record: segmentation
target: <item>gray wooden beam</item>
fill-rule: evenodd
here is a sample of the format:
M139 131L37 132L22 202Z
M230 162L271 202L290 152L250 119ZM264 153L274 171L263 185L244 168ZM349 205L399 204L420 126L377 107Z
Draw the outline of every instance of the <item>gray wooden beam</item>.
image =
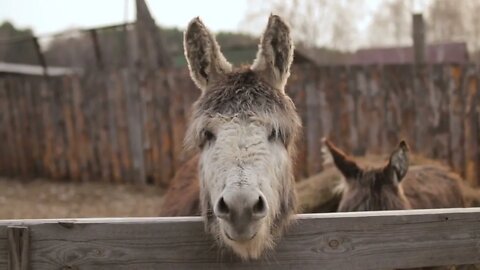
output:
M27 227L21 226L7 226L8 244L8 270L27 270L29 265L29 231Z
M405 268L440 265L480 263L480 208L469 209L452 209L343 213L315 214L299 215L295 223L274 251L269 251L263 259L249 262L242 262L228 251L218 249L210 237L204 233L201 218L197 217L173 218L144 218L32 220L0 221L0 244L5 236L6 227L14 225L29 226L31 238L30 266L34 269L139 269L266 269L366 269ZM0 256L0 269L5 269L6 261ZM4 253L0 245L0 255Z

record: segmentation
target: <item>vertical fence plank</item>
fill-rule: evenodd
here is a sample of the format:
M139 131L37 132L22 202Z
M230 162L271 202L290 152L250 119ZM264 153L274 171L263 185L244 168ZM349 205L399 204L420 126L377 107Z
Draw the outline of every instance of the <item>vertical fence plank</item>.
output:
M12 107L11 105L10 109L12 113L13 119L12 118L13 123L12 127L15 140L14 139L14 144L15 148L14 151L18 154L16 155L17 171L18 175L25 177L27 173L26 159L24 141L24 134L22 131L22 123L21 116L22 112L20 107L22 94L24 91L23 86L19 80L11 80L11 86L9 89L9 94L11 102Z
M123 83L123 76L121 72L115 72L116 103L115 101L116 114L118 115L117 122L119 138L119 151L121 163L123 179L124 182L131 181L132 177L132 166L129 143L129 133L127 121L126 96L126 92L125 87L126 87Z
M169 89L168 78L165 76L157 76L156 100L157 112L157 121L159 121L159 126L158 135L160 151L160 159L158 162L160 170L159 177L156 183L160 185L166 185L173 175L172 164L173 166L172 157L172 148L171 127L169 111L170 111Z
M122 182L122 174L121 161L119 139L119 134L120 130L117 124L117 120L120 116L117 112L118 94L121 90L115 83L115 79L116 77L111 74L106 74L106 80L105 91L107 92L108 106L108 127L110 147L110 157L111 161L112 177L114 182Z
M11 147L11 143L9 141L11 137L9 133L9 127L10 129L9 120L9 110L7 92L6 88L7 84L5 78L0 81L0 146L3 151L0 151L0 172L2 175L9 176L11 175L11 160L10 156L12 151Z
M98 119L99 123L97 127L99 131L99 153L98 151L101 168L101 179L106 182L112 181L111 158L111 143L109 137L109 105L107 85L107 74L100 70L96 72L100 75L96 83L98 88L99 103L98 114Z
M474 186L478 185L480 175L478 173L478 168L480 161L480 146L478 143L478 138L480 135L477 124L477 103L479 98L478 87L478 75L476 69L472 68L469 68L467 78L466 88L464 93L465 103L465 116L464 120L465 134L465 142L464 146L465 152L465 178Z
M322 134L320 116L319 112L320 106L320 99L319 95L321 90L326 90L319 88L317 83L322 84L314 79L316 74L312 72L308 72L307 78L304 89L305 93L305 111L306 116L305 127L309 129L305 133L307 140L306 154L307 164L306 163L307 171L307 175L312 175L320 172L322 168L321 143Z
M169 115L170 115L169 122L171 126L172 150L172 155L173 171L175 171L179 168L183 161L182 157L183 147L183 137L185 133L186 129L185 111L183 105L183 95L182 91L187 90L184 88L179 88L180 85L172 72L166 72L165 77L166 75L167 80L168 88L172 90L169 93L170 98ZM169 178L173 177L173 173Z
M26 95L27 99L27 105L26 103L27 113L27 117L26 121L28 122L30 129L28 133L30 138L31 147L30 152L32 167L31 176L37 176L43 174L41 159L42 160L43 147L41 131L42 129L41 112L39 109L39 94L40 90L38 86L40 81L41 80L35 80L34 82L30 81L26 81L27 89Z
M153 74L150 72L140 78L140 94L142 121L144 153L145 172L146 174L147 182L154 182L153 175L153 168L155 164L152 159L152 140L154 139L153 128L153 124L156 120L153 116L153 91L152 78Z
M464 135L463 131L464 125L464 108L462 91L463 87L465 72L460 66L452 66L450 69L450 77L451 75L449 90L449 113L450 135L450 149L451 165L455 171L464 176L464 142L463 144Z
M133 181L140 184L146 182L146 177L145 173L142 128L142 121L140 107L140 100L139 83L137 80L137 74L131 71L129 72L126 71L122 73L125 93L127 113L127 118L129 137L129 144L132 157Z
M72 78L68 77L64 77L62 81L61 87L62 95L62 112L64 116L65 124L64 128L63 133L65 133L65 146L66 158L68 170L68 178L74 180L79 179L79 169L77 161L77 157L76 153L78 152L77 148L77 144L76 133L74 129L74 119L72 101Z
M75 76L71 81L72 85L72 112L74 116L75 121L74 122L75 142L75 146L77 151L76 155L78 159L78 163L77 164L79 172L78 180L85 181L89 179L88 164L88 141L85 123L85 114L82 105L83 90L79 78Z

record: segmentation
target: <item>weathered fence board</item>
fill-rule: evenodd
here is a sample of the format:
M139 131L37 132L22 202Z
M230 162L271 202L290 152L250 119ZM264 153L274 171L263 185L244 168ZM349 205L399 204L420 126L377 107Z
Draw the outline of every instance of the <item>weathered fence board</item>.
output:
M190 114L190 107L200 93L191 80L186 70L162 70L146 73L125 70L109 71L100 70L80 77L73 75L45 79L34 77L5 75L0 78L0 173L7 176L48 177L56 179L95 180L118 182L145 182L167 185L177 169L186 158L182 152L184 135ZM475 66L442 65L426 66L414 73L411 65L330 67L294 66L287 90L296 105L304 126L298 146L298 156L295 175L300 179L318 173L322 168L320 144L322 136L328 136L344 149L355 154L387 153L403 138L407 140L415 153L444 161L474 185L480 185L480 96L479 69Z
M226 269L303 269L385 269L458 264L480 263L480 208L469 209L451 209L315 214L299 215L297 221L274 251L269 252L265 258L257 261L242 262L226 250L220 250L203 230L203 225L200 218L193 217L177 218L142 218L39 220L10 220L0 221L0 269L7 269L7 226L20 226L27 227L30 235L30 269L40 270L45 269Z

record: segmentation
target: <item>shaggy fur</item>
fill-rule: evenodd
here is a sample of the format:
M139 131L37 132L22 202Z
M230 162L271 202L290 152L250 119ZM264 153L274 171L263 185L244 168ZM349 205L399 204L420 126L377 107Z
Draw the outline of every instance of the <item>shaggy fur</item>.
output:
M191 122L185 138L186 149L199 149L200 204L207 231L214 235L220 245L230 247L236 254L245 259L257 258L267 249L272 247L285 228L295 210L296 204L292 163L295 141L301 125L293 103L283 89L287 80L292 59L293 48L288 27L278 16L271 16L260 46L260 50L254 65L250 68L232 70L230 65L222 55L214 38L198 18L191 22L185 34L185 52L189 65L191 77L202 91L202 95L194 104ZM243 216L239 219L227 220L218 215L216 206L228 195L234 197L240 194L248 194L265 199L266 216L258 219ZM231 237L232 233L246 233L252 237L247 240L238 240Z

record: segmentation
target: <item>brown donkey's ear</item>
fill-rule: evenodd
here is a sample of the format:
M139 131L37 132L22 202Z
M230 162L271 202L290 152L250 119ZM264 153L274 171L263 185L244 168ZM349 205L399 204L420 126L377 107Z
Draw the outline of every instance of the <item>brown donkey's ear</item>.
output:
M221 52L220 47L214 37L199 18L197 17L190 22L184 36L184 44L185 56L187 60L191 76L196 85L203 91L206 90L208 83L225 74L232 70L232 66L225 58Z
M344 153L339 149L331 142L327 139L324 138L323 141L324 144L327 148L333 159L334 163L339 170L347 179L356 177L360 174L361 170L355 161Z
M270 15L266 29L262 36L257 56L252 65L251 69L259 73L266 81L279 90L283 91L287 80L290 74L290 66L292 62L294 49L293 42L290 35L290 30L287 24L277 15Z
M389 162L386 168L387 173L394 177L394 183L399 183L403 179L406 174L408 170L409 164L409 158L408 156L409 148L406 142L402 140L392 154L391 154Z

